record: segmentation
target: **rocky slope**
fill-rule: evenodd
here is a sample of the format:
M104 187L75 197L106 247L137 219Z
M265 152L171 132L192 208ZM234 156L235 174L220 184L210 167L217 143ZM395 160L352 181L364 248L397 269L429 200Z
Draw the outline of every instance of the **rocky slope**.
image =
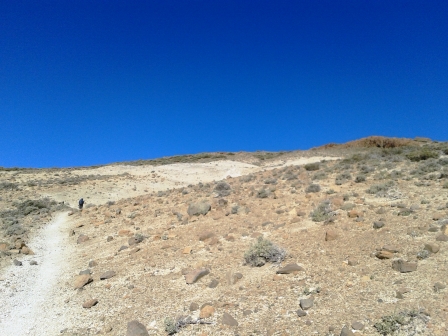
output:
M62 331L68 335L110 334L115 335L320 335L448 335L448 292L446 288L448 271L448 144L419 139L419 141L369 141L351 146L331 146L306 152L285 153L281 160L273 154L263 159L248 155L235 163L238 173L225 175L200 172L201 180L175 178L168 172L172 167L154 166L145 174L129 176L115 170L104 179L88 170L83 173L88 177L74 187L86 195L90 191L103 192L115 184L143 191L138 195L119 194L112 200L92 203L82 211L71 210L70 242L76 251L71 262L71 274L64 274L65 283L60 287L64 302L60 313L76 316ZM30 187L28 194L47 195L60 202L61 191L53 184ZM9 241L3 245L2 260L5 265L24 253ZM24 190L11 190L2 202L5 207ZM23 185L31 173L16 171L15 179ZM184 163L176 172L188 176L193 163ZM342 156L339 160L321 160L325 155ZM161 180L178 182L161 187ZM129 171L143 167L130 165ZM225 164L215 160L211 166Z

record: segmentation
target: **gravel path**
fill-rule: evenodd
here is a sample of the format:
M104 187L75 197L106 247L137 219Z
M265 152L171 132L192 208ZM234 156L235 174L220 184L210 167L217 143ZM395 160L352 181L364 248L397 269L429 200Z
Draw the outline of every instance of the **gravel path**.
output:
M23 266L11 266L3 270L0 276L0 301L1 305L0 316L0 331L1 336L30 335L58 335L62 329L70 327L69 322L64 314L64 293L62 288L69 276L69 261L72 250L69 240L67 213L57 214L54 219L38 232L28 245L36 254L31 256L18 255L17 259L23 262ZM38 265L30 265L31 260L37 261Z

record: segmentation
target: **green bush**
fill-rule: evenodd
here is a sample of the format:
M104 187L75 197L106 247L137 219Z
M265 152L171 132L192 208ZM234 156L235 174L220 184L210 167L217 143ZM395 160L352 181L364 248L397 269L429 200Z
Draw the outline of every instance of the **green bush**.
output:
M410 160L414 162L418 162L424 160L430 159L431 158L435 158L435 159L439 157L439 152L428 148L420 148L422 149L415 150L410 152L406 154L406 157Z
M345 172L336 176L335 183L336 185L340 185L344 183L345 183L351 179L351 175L349 173Z
M370 194L374 194L381 197L386 195L387 191L393 186L393 182L389 181L389 182L378 184L373 185L368 189L365 191Z
M309 163L304 165L305 170L310 171L315 171L320 169L320 164L316 162L317 163Z
M330 202L328 201L324 201L318 205L318 207L311 212L311 219L315 222L322 222L327 220L330 219L332 212L330 206Z
M306 189L306 192L309 193L315 193L320 191L321 189L319 185L317 184L313 184L309 185Z
M245 253L244 258L247 265L259 267L263 266L267 262L279 263L285 258L286 254L285 250L275 245L270 241L260 236L257 240L257 242L252 245L249 250Z

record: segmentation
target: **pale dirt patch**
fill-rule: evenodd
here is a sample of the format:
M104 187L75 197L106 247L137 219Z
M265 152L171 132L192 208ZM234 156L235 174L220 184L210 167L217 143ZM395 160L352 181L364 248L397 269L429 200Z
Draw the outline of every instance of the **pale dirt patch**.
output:
M0 328L2 336L24 335L56 335L68 325L67 316L64 312L64 286L69 277L70 263L73 253L73 247L68 238L69 223L65 212L57 215L52 221L34 236L28 244L35 254L30 256L19 255L17 259L23 262L23 266L11 266L4 269L0 278L0 300L2 307L0 318ZM29 265L31 260L37 261L38 265Z
M56 186L50 190L46 190L41 196L48 196L59 202L63 201L75 207L78 199L83 198L89 204L103 204L109 201L117 201L121 199L135 197L153 192L176 188L186 187L200 182L205 183L222 180L228 177L237 177L261 171L290 166L339 159L335 157L313 156L315 157L302 157L297 159L272 161L260 166L234 161L227 160L204 163L182 163L159 166L153 166L149 165L141 166L120 165L106 166L90 169L71 170L71 175L97 175L110 176L110 179L82 183L74 187Z

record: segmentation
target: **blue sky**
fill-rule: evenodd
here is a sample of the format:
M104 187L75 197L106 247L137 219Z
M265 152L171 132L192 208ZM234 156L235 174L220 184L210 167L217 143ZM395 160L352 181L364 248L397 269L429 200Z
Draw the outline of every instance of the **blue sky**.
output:
M191 153L218 151L290 150L305 149L331 142L343 142L371 135L403 137L427 136L437 140L448 140L448 1L310 0L273 1L215 0L105 1L88 0L40 1L0 0L0 166L43 167L59 167L89 165Z

